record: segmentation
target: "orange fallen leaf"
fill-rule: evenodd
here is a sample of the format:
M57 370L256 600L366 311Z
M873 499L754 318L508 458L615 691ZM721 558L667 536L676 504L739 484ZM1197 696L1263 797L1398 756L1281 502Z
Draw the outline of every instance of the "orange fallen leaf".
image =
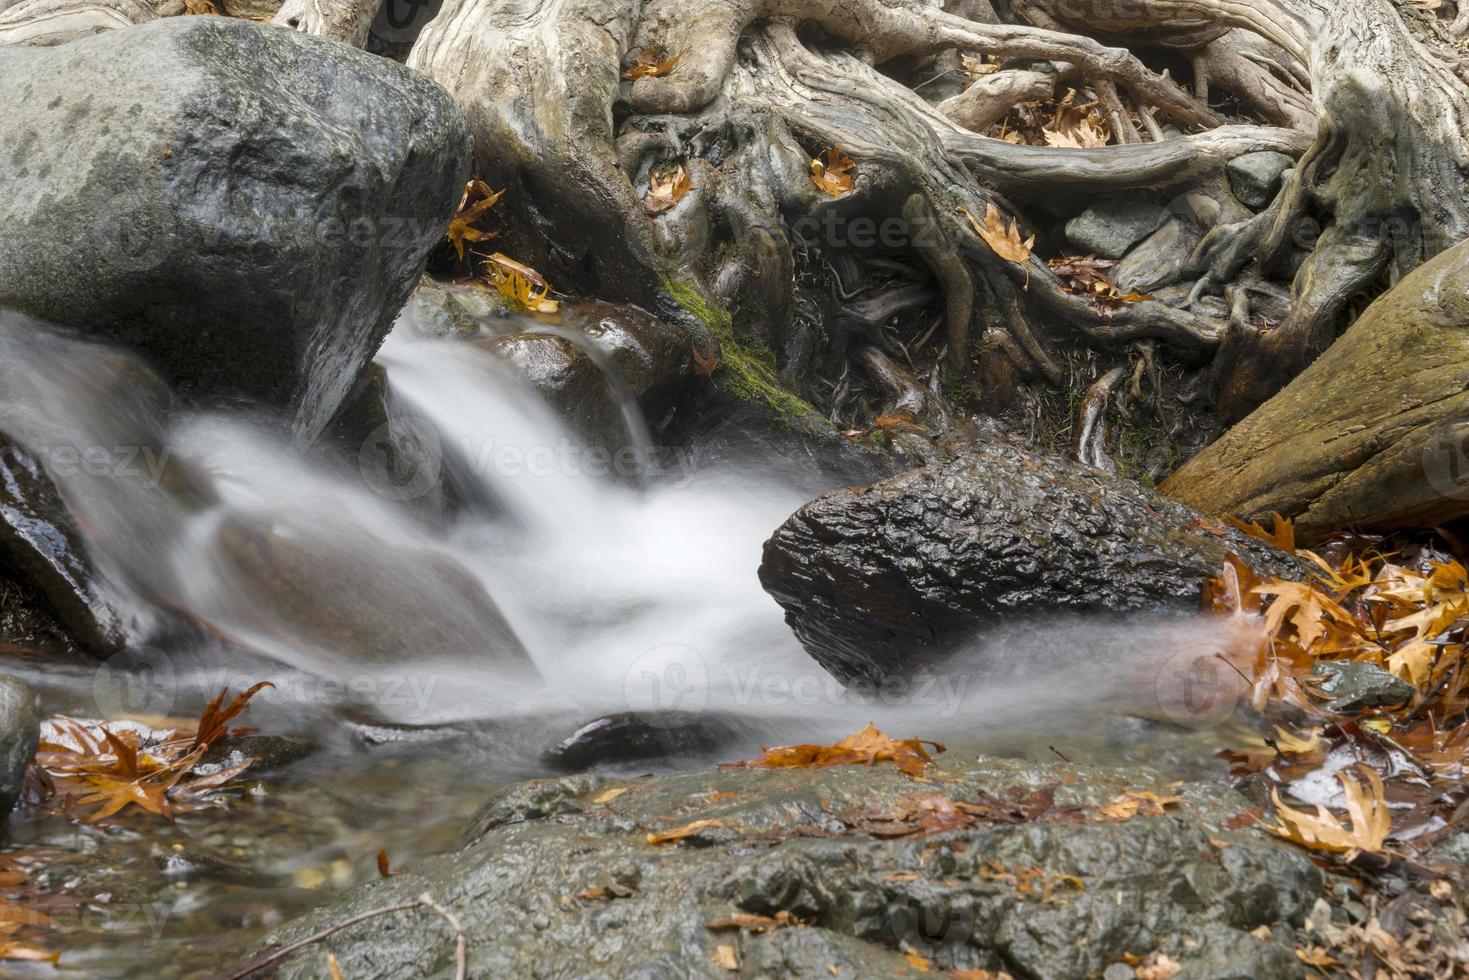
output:
M671 209L691 190L698 186L691 183L690 177L682 163L672 167L654 171L650 178L650 187L643 199L644 206L651 214L659 214Z
M854 185L852 173L855 167L855 162L838 148L832 146L822 155L812 160L810 166L812 181L819 190L833 198L840 197L850 192Z
M725 824L717 819L701 819L666 831L655 833L648 833L645 838L646 842L653 845L675 842L699 835L705 830L725 828Z
M761 759L721 764L721 768L802 768L841 765L870 765L884 761L893 763L908 776L920 776L932 760L923 745L932 745L938 753L945 750L941 744L916 738L901 740L892 739L870 723L860 732L847 737L833 745L798 744L765 748Z
M1113 821L1126 821L1138 816L1162 816L1167 808L1182 802L1183 798L1178 796L1163 796L1151 791L1125 791L1097 810L1100 814Z
M695 374L708 379L712 379L720 363L718 352L712 348L707 356L696 346L692 350Z
M1007 229L1002 215L992 202L986 205L986 215L983 223L965 208L961 207L957 210L966 217L974 230L1000 258L1022 266L1026 271L1025 288L1028 289L1029 275L1028 265L1035 241L1035 236L1022 240L1017 220L1012 219Z
M757 934L763 934L781 928L801 925L792 913L786 910L779 910L775 916L771 916L743 913L738 913L723 919L715 920L706 923L706 928L712 931L740 930Z
M673 72L679 63L681 57L678 53L667 57L659 48L644 48L636 57L634 61L622 74L624 80L634 80L647 77L663 77Z
M1242 532L1272 545L1278 549L1290 554L1295 552L1295 536L1292 520L1276 512L1271 512L1270 516L1273 521L1273 530L1267 531L1261 523L1246 521L1226 515L1225 519L1231 525Z

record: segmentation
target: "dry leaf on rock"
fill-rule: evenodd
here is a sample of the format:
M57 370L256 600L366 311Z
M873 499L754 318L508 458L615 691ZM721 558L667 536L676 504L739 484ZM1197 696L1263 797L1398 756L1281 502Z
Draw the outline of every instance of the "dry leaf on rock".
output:
M651 174L649 189L643 199L644 208L653 214L660 214L673 208L694 187L684 166L680 164L673 167L656 170Z
M495 253L486 258L486 268L492 282L503 296L532 311L546 313L556 313L560 303L549 298L552 289L543 277L533 269L501 253Z
M645 838L646 843L656 845L680 841L695 837L707 830L726 828L725 824L717 819L701 819L666 831L654 833L648 833Z
M938 743L916 738L901 740L893 739L869 723L862 731L843 739L834 745L799 744L766 748L760 759L721 764L721 768L801 768L840 765L869 765L879 762L892 762L908 776L920 776L932 760L923 746L928 744L941 753L945 748Z
M1126 791L1098 809L1098 813L1110 820L1117 821L1129 820L1138 816L1161 816L1170 807L1182 802L1184 798L1177 796L1164 796L1151 791Z

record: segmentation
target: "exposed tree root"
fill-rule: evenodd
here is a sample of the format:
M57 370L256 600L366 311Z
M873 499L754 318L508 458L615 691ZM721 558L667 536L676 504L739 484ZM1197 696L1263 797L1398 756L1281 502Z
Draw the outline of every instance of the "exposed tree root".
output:
M1012 0L1007 23L987 0L594 0L449 0L413 42L406 61L446 85L470 115L479 174L507 193L501 247L576 290L660 308L731 314L736 333L774 352L781 370L814 390L816 377L848 378L849 356L875 349L925 385L979 382L987 404L1010 404L1016 385L1059 383L1058 364L1076 344L1110 350L1147 337L1178 363L1212 369L1221 413L1236 418L1260 402L1331 342L1356 302L1469 234L1469 98L1463 16L1436 18L1394 0L1146 0L1083 11L1061 0ZM1068 254L1063 225L1094 201L1136 191L1165 202L1229 194L1225 167L1242 154L1271 149L1300 160L1271 206L1252 218L1225 207L1198 231L1204 238L1188 261L1161 262L1155 298L1106 303L1070 291L1042 260ZM1059 102L1067 91L1092 105L1112 137L1105 147L1020 145L994 138L1021 104ZM360 46L379 0L289 0L276 21ZM992 207L1038 243L1028 263L1003 259L968 224ZM696 185L675 207L654 215L641 202L653 169L682 162ZM852 192L831 199L810 181L810 160L834 146L857 162ZM85 15L132 22L134 0L20 0L104 12ZM623 82L623 70L642 52L680 56L675 70ZM667 288L694 278L697 303ZM983 68L967 89L958 87L963 66ZM0 0L0 40L12 11Z

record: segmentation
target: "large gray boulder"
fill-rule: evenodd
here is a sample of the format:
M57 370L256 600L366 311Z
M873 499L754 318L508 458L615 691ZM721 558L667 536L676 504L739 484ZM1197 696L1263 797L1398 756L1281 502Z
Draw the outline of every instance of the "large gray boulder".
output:
M323 427L381 341L448 223L469 171L469 146L464 116L446 92L426 77L380 58L302 33L220 17L175 17L50 48L0 48L0 304L128 345L149 355L184 396L199 400L250 399L288 411L301 434L313 435Z
M463 924L472 977L916 977L910 949L936 978L954 970L1003 970L1014 976L1075 980L1099 976L1113 961L1161 949L1197 978L1301 977L1305 971L1293 954L1299 924L1323 890L1323 875L1306 856L1254 829L1223 829L1248 804L1230 789L1204 783L1175 790L1150 770L1015 764L957 754L941 758L929 782L916 782L887 765L775 771L694 772L619 780L580 776L513 785L498 792L466 829L463 849L371 883L274 931L261 941L262 951L284 948L322 929L343 927L329 939L344 976L442 977L454 970L455 933L427 906L367 919L369 911L413 902L425 893ZM929 835L908 822L916 801L932 804L944 799L987 806L996 816ZM1128 789L1182 795L1165 815L1102 823L1094 810ZM324 977L320 946L298 950L279 964L281 978ZM728 924L735 916L785 916L791 928L743 931ZM699 821L713 821L681 842L650 844L648 835Z
M762 584L786 610L787 621L815 660L839 679L884 679L932 663L989 628L1020 615L1076 611L1121 612L1198 608L1204 579L1218 573L1226 554L1233 552L1262 573L1299 574L1296 560L1137 484L1076 463L997 443L978 446L950 463L917 469L864 488L837 490L799 509L766 543L759 573Z

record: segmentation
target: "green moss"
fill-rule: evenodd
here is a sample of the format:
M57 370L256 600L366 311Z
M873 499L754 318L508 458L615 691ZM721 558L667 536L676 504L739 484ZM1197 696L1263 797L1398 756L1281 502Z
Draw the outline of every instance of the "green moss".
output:
M825 433L830 428L829 423L813 406L784 387L780 381L774 353L762 345L747 343L738 338L730 311L708 301L693 283L687 279L664 277L662 282L670 297L682 308L704 325L720 346L720 363L713 380L721 390L741 400L766 406L778 422L786 427Z

